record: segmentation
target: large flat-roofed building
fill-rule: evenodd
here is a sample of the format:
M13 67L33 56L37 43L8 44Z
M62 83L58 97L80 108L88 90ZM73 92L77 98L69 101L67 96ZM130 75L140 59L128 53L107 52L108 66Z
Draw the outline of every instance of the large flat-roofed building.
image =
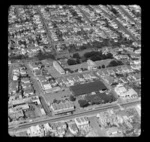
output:
M117 85L114 89L114 90L117 94L119 97L124 98L131 98L137 96L137 92L133 89L132 88L128 89L127 89L122 85L121 84Z
M64 113L67 112L72 111L76 108L74 108L74 104L71 102L65 101L67 102L62 103L62 102L58 104L56 103L52 104L50 108L51 108L54 114Z
M83 84L79 84L72 86L70 86L70 90L72 91L75 96L77 96L90 93L93 92L105 89L107 89L107 87L100 81L99 80L92 82Z
M65 74L65 71L64 70L57 61L53 61L53 65L56 70L61 74Z

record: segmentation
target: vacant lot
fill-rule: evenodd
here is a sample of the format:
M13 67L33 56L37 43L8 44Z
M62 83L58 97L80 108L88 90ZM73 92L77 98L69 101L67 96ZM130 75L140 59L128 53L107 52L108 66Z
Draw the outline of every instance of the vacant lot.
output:
M93 116L88 118L90 122L90 125L99 136L106 136L106 134L105 130L104 130L100 127L98 122L96 116Z

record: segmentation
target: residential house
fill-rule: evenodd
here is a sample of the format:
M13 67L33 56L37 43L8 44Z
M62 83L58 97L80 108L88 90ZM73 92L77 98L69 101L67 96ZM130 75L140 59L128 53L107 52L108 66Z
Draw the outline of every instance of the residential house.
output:
M22 83L27 84L31 83L29 78L22 78L21 81Z
M69 122L68 124L68 128L72 134L76 135L78 133L78 129L76 123L72 121L73 122Z
M76 124L78 128L83 125L87 125L89 122L87 118L85 117L79 117L74 119Z

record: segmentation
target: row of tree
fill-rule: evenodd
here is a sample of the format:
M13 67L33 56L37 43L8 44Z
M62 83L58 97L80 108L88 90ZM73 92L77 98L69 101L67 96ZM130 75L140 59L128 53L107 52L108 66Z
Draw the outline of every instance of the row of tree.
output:
M123 65L122 61L116 60L114 60L110 62L107 67L113 67L121 65Z
M85 53L82 57L78 54L80 53L74 53L72 57L74 57L72 59L68 59L67 64L68 62L68 66L69 65L81 64L79 63L84 62L88 60L89 59L91 59L93 61L103 60L108 59L113 59L113 55L111 53L105 54L107 55L103 54L102 54L101 50L100 52L96 51L92 51L90 52Z

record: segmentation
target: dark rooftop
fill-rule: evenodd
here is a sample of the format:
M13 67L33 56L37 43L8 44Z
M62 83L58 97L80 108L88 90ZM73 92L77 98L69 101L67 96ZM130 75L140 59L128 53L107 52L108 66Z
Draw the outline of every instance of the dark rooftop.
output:
M75 96L78 96L83 94L87 94L92 92L97 91L104 89L107 89L105 85L100 81L98 79L98 81L82 84L77 84L73 86L70 86L70 90L74 93Z

